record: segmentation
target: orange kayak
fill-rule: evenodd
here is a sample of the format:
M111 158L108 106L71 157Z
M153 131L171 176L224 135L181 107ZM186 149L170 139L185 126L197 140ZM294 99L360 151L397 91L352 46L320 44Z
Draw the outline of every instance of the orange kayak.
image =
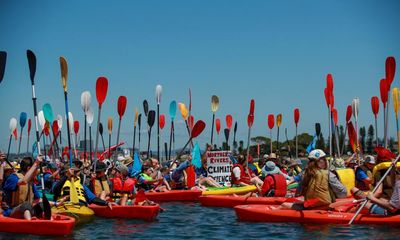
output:
M202 195L202 191L196 190L170 190L172 191L164 192L146 192L145 194L146 198L152 201L158 202L167 201L198 201L199 197Z
M106 206L100 206L92 204L89 207L94 211L95 215L100 217L115 218L126 218L133 219L154 220L158 214L160 209L160 205L145 206L131 205L121 206L115 205L112 210Z
M33 219L29 221L24 219L18 219L0 216L0 232L18 233L40 235L68 235L72 234L75 222L75 219L72 217L56 214L58 215L53 215L53 220L46 220L33 218Z
M286 222L312 223L319 224L347 224L355 214L353 213L347 213L322 210L306 210L302 211L290 210L283 210L271 209L274 207L270 205L241 205L234 208L238 219L242 221L257 222ZM400 225L400 215L385 216L363 213L364 214L359 214L354 222L356 224L377 224L396 225Z
M263 205L279 205L286 201L288 199L284 197L245 197L241 196L223 195L220 196L216 195L212 195L210 196L201 196L200 198L200 202L202 206L213 207L221 207L232 208L238 205L252 204Z

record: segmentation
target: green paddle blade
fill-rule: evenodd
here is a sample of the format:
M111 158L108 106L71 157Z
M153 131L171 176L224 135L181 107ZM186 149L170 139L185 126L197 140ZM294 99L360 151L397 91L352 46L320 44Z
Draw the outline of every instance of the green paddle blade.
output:
M45 119L47 122L52 123L53 121L53 112L50 104L48 103L47 103L43 105L43 111Z

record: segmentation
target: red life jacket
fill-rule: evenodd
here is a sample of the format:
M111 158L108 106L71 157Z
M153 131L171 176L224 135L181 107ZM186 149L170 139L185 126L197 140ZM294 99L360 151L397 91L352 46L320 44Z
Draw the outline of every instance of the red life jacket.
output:
M244 167L240 164L235 164L232 169L231 174L232 183L238 185L240 184L240 182L248 184L251 184L251 179L249 175L245 172ZM239 167L240 171L240 179L238 179L236 178L234 172L233 174L233 169L237 167Z
M124 181L122 181L122 179L118 177L116 177L111 180L113 187L113 191L116 192L120 192L129 193L133 191L136 184L136 180L131 178L129 178Z
M273 189L274 189L274 193L273 197L285 197L286 195L287 189L287 185L286 180L284 176L280 174L270 174L269 176L268 174L264 180L264 183L262 187L262 192L263 196L268 195L268 191L269 192ZM272 178L274 184L272 187L269 181L268 180Z

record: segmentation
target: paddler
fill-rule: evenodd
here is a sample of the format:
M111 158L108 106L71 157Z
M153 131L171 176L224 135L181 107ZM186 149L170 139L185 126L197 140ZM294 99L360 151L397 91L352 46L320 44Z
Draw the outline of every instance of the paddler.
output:
M154 169L150 166L143 166L142 169L142 173L139 174L138 179L138 185L137 185L139 189L143 189L145 191L149 191L153 190L156 191L161 191L163 192L168 191L168 187L161 184L164 179L165 178L161 178L155 179L152 176L154 172Z
M43 161L43 156L39 155L35 161L30 157L26 157L21 160L20 167L20 171L15 173L11 173L7 178L4 183L3 188L5 195L5 202L9 208L4 211L4 215L14 218L31 220L32 215L38 216L36 217L41 217L40 213L42 212L41 207L39 203L40 199L40 196L33 182L36 173L39 166Z
M231 174L232 181L232 185L237 186L241 186L256 185L256 186L259 190L263 184L263 181L252 173L250 173L249 168L248 170L246 160L243 155L239 155L238 158L238 163L233 166Z
M366 155L368 156L365 156L363 165L362 165L357 168L355 173L356 177L356 186L359 190L364 191L368 191L372 189L373 180L372 171L376 164L376 161L374 157L370 155Z
M102 206L108 206L111 210L113 203L103 200L97 197L91 192L89 188L81 184L80 175L80 168L76 166L79 164L77 161L74 161L71 168L69 164L64 165L64 173L63 171L64 176L62 176L59 182L57 182L53 188L54 200L58 200L60 198L70 198L70 188L73 182L76 190L79 203L78 204L86 206L91 203Z
M91 188L96 196L97 197L103 200L107 200L110 198L110 194L111 192L110 187L107 176L106 176L105 172L107 168L106 164L102 161L98 161L94 174L92 174Z
M115 177L111 179L112 187L112 196L114 201L118 204L122 206L123 206L127 205L128 199L132 199L134 203L133 196L135 189L136 181L137 180L129 177L129 172L128 167L121 163L117 165L115 169L116 171Z
M287 188L287 181L291 180L291 178L287 175L281 172L281 170L276 166L274 162L270 161L268 161L265 166L263 174L265 174L265 178L260 192L261 196L270 197L284 197L286 196Z

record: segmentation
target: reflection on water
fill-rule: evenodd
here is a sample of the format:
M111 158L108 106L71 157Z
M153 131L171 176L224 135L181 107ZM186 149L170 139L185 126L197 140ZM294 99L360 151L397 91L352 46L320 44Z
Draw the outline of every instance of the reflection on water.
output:
M253 223L237 222L233 209L217 208L206 208L202 207L198 204L188 203L166 203L161 206L167 210L159 215L158 220L151 222L132 220L96 218L89 224L83 225L76 228L73 235L57 239L118 239L122 238L155 239L171 239L175 238L204 239L280 239L284 238L297 239L314 239L318 238L329 239L399 239L400 233L400 228L396 228L387 226L341 225L317 225L289 223ZM0 239L46 239L42 237L22 235L6 234L0 234ZM47 239L56 239L53 237Z

